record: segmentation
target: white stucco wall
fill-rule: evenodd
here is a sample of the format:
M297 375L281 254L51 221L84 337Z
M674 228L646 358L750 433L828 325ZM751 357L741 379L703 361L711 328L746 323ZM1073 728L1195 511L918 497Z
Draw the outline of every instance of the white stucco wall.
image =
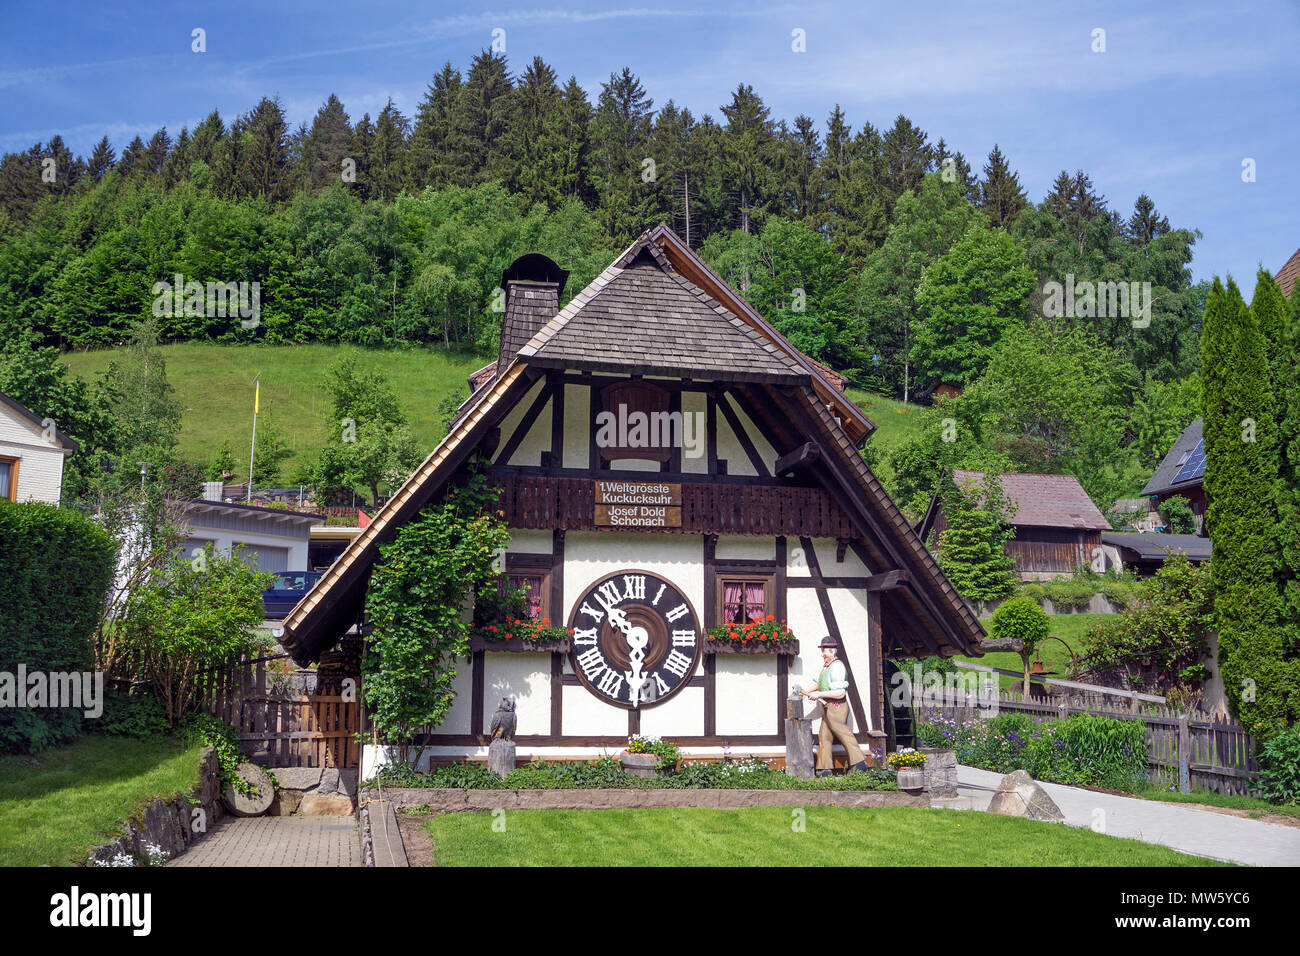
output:
M775 538L767 537L732 535L719 535L715 550L715 558L720 561L733 560L775 560L776 550Z
M591 468L590 455L590 388L582 385L565 384L564 417L563 468Z
M702 436L699 442L699 455L692 457L688 455L688 450L684 446L681 461L683 472L693 474L705 474L708 470L707 439L707 397L703 392L682 392L682 410L684 422L687 415L698 416L696 420L705 424L705 428L700 428L698 433Z
M553 547L553 536L552 531L528 529L510 529L510 540L507 545L507 553L551 554Z
M456 696L446 718L436 729L435 733L453 735L468 735L471 731L473 671L472 660L458 660L456 677L453 682L453 689ZM498 702L493 700L493 711Z
M500 426L500 440L492 461L497 464L539 464L539 459L529 460L522 444L512 456L510 462L503 461L502 457L512 437L519 428L523 418L545 386L545 379L540 379L528 391L524 397L511 408ZM534 430L541 421L545 420L549 443L549 427L550 416L543 410L534 426Z
M777 683L775 658L767 655L757 656L734 654L719 654L715 661L716 730L719 735L776 734L780 732L777 715Z
M308 568L308 538L294 538L272 535L261 535L249 532L206 528L199 524L189 524L187 549L191 542L212 542L215 550L229 554L236 544L244 544L244 554L248 555L258 550L258 546L288 550L288 571L302 571Z
M486 733L502 698L508 696L514 697L517 717L517 733L532 735L550 733L550 655L543 653L501 653L485 652L484 657L485 671L483 713L483 728Z

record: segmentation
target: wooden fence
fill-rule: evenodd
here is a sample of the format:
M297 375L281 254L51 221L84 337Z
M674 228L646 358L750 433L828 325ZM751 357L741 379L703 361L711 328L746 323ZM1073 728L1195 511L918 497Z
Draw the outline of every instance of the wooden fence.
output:
M355 767L359 761L359 745L354 737L360 728L360 704L336 694L315 694L313 674L271 674L268 682L268 663L287 659L287 654L250 660L245 659L212 673L204 700L204 710L228 722L238 730L241 746L249 759L266 767ZM299 686L305 677L311 678L307 687Z
M1148 750L1148 777L1154 782L1171 782L1184 793L1200 787L1221 794L1258 796L1253 780L1259 769L1254 756L1255 744L1242 725L1231 722L1223 715L1180 712L1176 709L1135 699L1113 702L1082 694L1059 695L1052 699L1026 699L1020 692L1000 690L996 713L1013 712L1027 714L1036 724L1081 713L1143 722ZM942 715L962 725L988 719L993 712L991 700L986 708L973 701L953 705L918 702L915 709L918 723Z

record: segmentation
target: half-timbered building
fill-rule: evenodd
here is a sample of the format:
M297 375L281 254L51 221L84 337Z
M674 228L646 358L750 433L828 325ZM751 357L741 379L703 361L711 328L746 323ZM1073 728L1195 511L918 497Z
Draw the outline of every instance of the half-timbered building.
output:
M569 646L544 652L476 640L457 678L458 695L447 719L425 741L432 760L477 758L487 753L486 727L502 696L516 698L519 757L585 757L621 749L632 733L669 737L691 755L784 754L786 700L792 688L814 683L822 666L817 643L827 634L839 639L850 677L851 726L865 749L880 755L890 732L888 660L908 657L978 653L982 629L858 453L875 427L844 394L841 377L795 349L665 226L644 234L561 309L566 274L543 255L523 256L503 276L506 304L498 359L470 379L472 391L445 438L284 621L281 642L304 665L363 632L367 580L381 544L441 493L466 463L486 457L511 534L505 572L530 593L530 612L574 630ZM780 653L725 653L705 638L711 626L770 617L787 621L799 644Z

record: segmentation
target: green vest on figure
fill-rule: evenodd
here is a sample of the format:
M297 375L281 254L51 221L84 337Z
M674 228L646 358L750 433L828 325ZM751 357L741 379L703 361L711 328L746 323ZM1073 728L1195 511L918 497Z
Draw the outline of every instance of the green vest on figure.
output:
M846 690L848 686L847 674L844 664L836 658L822 669L818 683L818 690L822 692L837 690Z

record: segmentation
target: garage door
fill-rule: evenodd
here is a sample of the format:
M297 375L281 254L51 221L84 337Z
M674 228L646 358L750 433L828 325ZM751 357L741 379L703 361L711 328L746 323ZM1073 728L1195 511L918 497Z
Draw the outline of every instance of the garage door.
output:
M262 545L242 544L244 557L249 563L255 565L260 571L275 572L289 571L289 549Z

